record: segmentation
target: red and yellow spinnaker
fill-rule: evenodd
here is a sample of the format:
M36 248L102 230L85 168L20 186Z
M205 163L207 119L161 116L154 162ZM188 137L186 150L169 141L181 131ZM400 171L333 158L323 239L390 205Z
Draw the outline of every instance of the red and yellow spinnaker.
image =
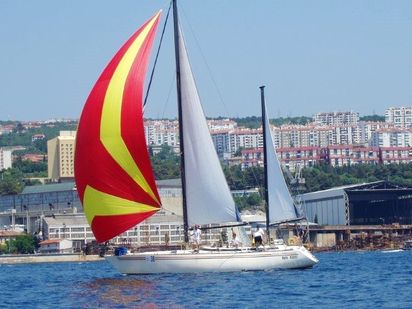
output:
M145 140L142 99L144 79L152 46L160 16L160 11L142 26L121 48L107 66L93 88L85 104L80 120L76 138L75 175L77 188L87 219L98 242L104 242L122 233L153 214L161 208L160 200L157 190Z

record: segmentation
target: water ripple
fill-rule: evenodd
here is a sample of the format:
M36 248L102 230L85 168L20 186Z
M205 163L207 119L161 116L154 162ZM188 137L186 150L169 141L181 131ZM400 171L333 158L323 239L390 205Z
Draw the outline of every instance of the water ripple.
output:
M148 309L179 308L297 308L412 308L412 252L385 253L377 252L353 252L316 254L321 262L312 269L254 272L229 273L148 275L142 276L123 276L115 272L107 262L80 263L60 263L16 265L0 265L0 292L1 306L8 308L143 308Z

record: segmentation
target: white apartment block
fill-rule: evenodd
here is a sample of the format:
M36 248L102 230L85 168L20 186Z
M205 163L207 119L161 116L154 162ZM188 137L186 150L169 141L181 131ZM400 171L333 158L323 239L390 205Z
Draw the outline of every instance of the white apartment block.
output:
M48 162L48 177L53 180L70 180L74 178L74 165L75 147L76 131L60 131L60 135L57 137L52 139L47 142Z
M326 112L316 113L313 117L313 121L318 125L357 125L357 124L359 120L359 113L350 111L351 112Z
M411 128L412 126L412 106L408 106L410 107L392 107L388 108L385 112L385 122L391 123L400 128Z
M360 144L366 146L371 145L371 141L373 133L381 129L385 129L394 128L394 125L390 123L384 122L378 122L366 121L368 122L361 121L358 125L359 143Z
M230 137L230 149L233 154L241 148L259 148L263 147L263 137L261 128L257 129L239 128L231 132Z
M146 143L150 146L159 146L165 144L172 147L179 147L179 135L178 120L146 120L144 123Z
M7 169L12 167L12 152L11 150L7 150L3 148L0 148L0 171Z
M408 147L412 145L412 131L407 129L395 128L389 128L385 129L380 129L372 133L371 139L370 141L370 145L376 147Z
M150 146L160 146L166 144L170 146L175 148L179 146L180 142L179 137L179 125L177 120L146 120L144 123L146 143ZM207 121L208 126L210 131L218 133L220 132L227 133L227 132L235 129L237 125L234 121L227 119L213 119ZM228 146L224 146L222 152L228 152Z
M211 120L207 120L207 123L210 131L214 131L229 130L235 129L237 127L237 123L235 121L228 119L213 119Z

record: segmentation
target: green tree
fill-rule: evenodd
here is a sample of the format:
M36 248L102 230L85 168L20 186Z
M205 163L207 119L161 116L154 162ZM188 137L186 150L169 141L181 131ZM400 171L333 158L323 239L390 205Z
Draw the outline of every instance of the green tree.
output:
M161 146L161 150L158 153L151 155L151 160L152 166L154 170L155 178L160 180L165 179L171 179L180 177L180 157L174 153L172 148L165 144Z
M18 235L15 240L7 241L6 244L8 253L27 254L29 254L34 253L36 246L36 242L33 236L29 235Z
M1 171L0 188L0 195L5 195L16 194L21 193L24 187L23 180L23 173L19 170L15 168L10 168L4 171Z

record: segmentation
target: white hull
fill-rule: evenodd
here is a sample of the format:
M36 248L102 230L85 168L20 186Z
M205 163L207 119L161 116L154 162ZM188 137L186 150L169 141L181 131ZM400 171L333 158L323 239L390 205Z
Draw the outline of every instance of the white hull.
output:
M217 272L226 272L249 271L277 269L289 269L306 268L314 266L318 261L311 253L302 246L281 246L284 248L271 248L260 251L253 250L213 251L200 250L200 252L195 252L191 250L163 251L128 254L121 256L107 256L106 258L120 273L127 274L180 273Z

